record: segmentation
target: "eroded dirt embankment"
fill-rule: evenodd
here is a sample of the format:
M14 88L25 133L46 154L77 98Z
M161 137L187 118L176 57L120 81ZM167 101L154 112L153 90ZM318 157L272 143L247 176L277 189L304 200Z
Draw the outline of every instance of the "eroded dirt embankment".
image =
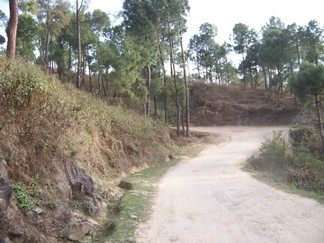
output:
M238 86L222 86L214 84L195 83L190 86L190 95L192 104L191 111L191 122L197 126L236 125L287 125L294 121L302 108L297 105L292 95L288 93L280 94L274 91L267 90L260 88L253 89L248 87Z

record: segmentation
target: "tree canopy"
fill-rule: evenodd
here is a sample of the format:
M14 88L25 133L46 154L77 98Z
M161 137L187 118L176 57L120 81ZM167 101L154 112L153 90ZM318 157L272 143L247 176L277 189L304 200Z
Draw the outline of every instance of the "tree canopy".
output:
M292 93L297 97L300 102L304 103L309 102L312 104L314 103L316 108L318 120L318 124L320 128L320 132L322 143L322 152L324 152L324 127L322 119L322 114L320 104L320 97L324 91L324 65L320 64L321 65L317 65L310 63L306 62L301 65L299 72L292 76L289 80L289 86Z
M205 82L223 84L239 84L253 88L261 86L276 92L283 92L289 79L307 62L317 65L322 64L324 60L323 27L315 20L310 20L307 26L299 26L294 23L285 24L279 18L272 16L258 31L243 23L238 23L233 26L232 41L217 43L218 28L215 24L206 22L201 24L199 32L190 37L187 47L184 38L187 28L187 18L190 8L188 0L124 0L122 12L116 17L97 9L89 12L87 1L78 0L72 3L66 0L26 1L19 1L19 13L15 54L22 56L29 61L41 65L48 72L57 73L64 82L73 82L77 87L114 100L133 102L142 107L141 112L146 115L153 114L163 117L165 122L176 121L178 130L181 122L185 123L190 119L185 117L188 94L184 95L189 83L197 80ZM0 21L5 22L9 31L8 19L0 10ZM239 63L233 63L230 58L234 53L240 57ZM5 38L0 35L0 43L5 43Z

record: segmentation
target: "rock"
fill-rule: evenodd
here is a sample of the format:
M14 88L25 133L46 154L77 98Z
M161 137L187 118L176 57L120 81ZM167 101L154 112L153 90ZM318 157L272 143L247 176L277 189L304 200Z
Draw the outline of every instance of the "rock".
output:
M17 226L12 226L9 230L9 232L8 232L10 236L15 238L22 237L24 234L23 230L22 230Z
M5 239L9 229L9 221L7 213L7 209L10 203L10 202L12 195L12 188L8 180L6 175L6 171L3 164L1 162L0 169L0 219L0 239Z
M38 215L42 214L43 212L44 211L40 208L38 207L34 207L36 208L33 208L33 212L34 212Z
M135 215L131 215L131 217L130 215L131 219L136 220L139 218Z
M72 192L72 196L73 200L80 202L84 211L88 214L92 216L97 216L104 212L101 198L93 180L90 176L86 174L85 170L77 166L71 159L65 158L66 168L67 173L70 185Z
M62 194L62 200L66 202L67 204L71 199L72 201L72 191L70 186L70 182L67 175L65 167L62 160L59 159L62 157L64 157L65 156L58 153L54 158L52 163L55 167L57 173L56 173L54 182L55 186L55 188L57 188L60 194L61 196Z
M91 228L94 227L89 221L82 219L83 218L79 215L78 214L74 214L71 219L70 221L61 232L61 236L68 239L68 240L75 241L79 241L88 234Z
M78 241L82 239L86 234L88 234L91 228L91 224L87 222L73 222L69 224L64 229L66 233L62 236L70 240L74 241Z
M59 241L55 238L50 237L47 235L41 235L37 238L39 238L38 242L54 243L56 243Z
M118 186L123 189L128 190L132 190L133 189L133 185L129 182L125 181L122 180L119 184Z

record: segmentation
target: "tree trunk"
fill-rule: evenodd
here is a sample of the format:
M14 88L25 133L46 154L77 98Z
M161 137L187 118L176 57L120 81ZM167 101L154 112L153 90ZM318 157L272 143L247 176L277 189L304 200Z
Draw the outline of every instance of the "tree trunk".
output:
M148 92L147 99L145 107L145 114L143 115L149 115L150 105L150 94L151 78L152 74L151 73L151 67L152 66L148 65L147 70L147 88Z
M320 130L321 141L322 145L321 148L321 152L324 153L324 127L323 127L321 111L319 99L319 96L316 92L315 97L315 101L317 113L319 126Z
M250 85L252 89L253 87L253 76L252 69L250 66L249 70L250 76Z
M86 55L83 51L81 58L82 62L81 61L82 73L82 86L85 86L85 82L86 70L86 59L85 61L86 57Z
M49 53L50 37L50 33L48 29L50 27L47 27L46 35L45 44L45 58L44 56L45 62L44 67L46 72L48 72L49 66L49 59L48 57Z
M81 88L81 29L80 18L80 14L82 5L82 3L80 7L79 4L79 0L76 0L76 8L77 26L77 42L78 48L77 55L78 53L77 70L77 75L76 86L77 88Z
M60 80L62 80L62 78L66 68L65 65L65 53L64 44L62 40L60 38L58 42L58 47L61 55L60 56L58 59L57 66L57 72Z
M183 44L182 35L182 31L180 31L180 35L181 41L180 39L181 49L181 53L183 65L183 72L185 85L186 99L186 105L185 109L186 109L185 115L185 119L186 131L185 135L188 137L190 136L190 127L189 129L190 115L189 98L189 90L187 77L186 72L186 64L184 51Z
M89 60L88 62L88 66L89 78L89 88L91 94L92 92L92 79L91 66L90 68L91 64Z
M98 89L100 95L101 92L101 84L100 79L101 81L102 72L101 68L99 68L98 73L98 80L97 78L98 85Z
M89 74L89 90L92 95L92 88L93 90L92 85L92 75L90 66L90 64L88 68Z
M70 84L71 80L71 76L72 62L72 47L73 46L69 45L69 53L68 68L68 81Z
M109 88L108 82L109 80L108 81L109 75L109 67L106 67L105 74L106 89L108 92Z
M242 64L243 72L243 78L244 88L246 85L246 71L245 64L245 60L244 51L242 54L242 62L243 66Z
M158 97L154 96L154 115L157 116L157 98Z
M186 134L185 123L185 117L184 113L185 113L183 109L181 109L181 120L182 134L185 135Z
M268 89L267 75L266 68L262 66L263 73L264 75L264 79L265 89L268 90L269 88Z
M167 104L168 106L167 88L167 82L165 66L164 61L162 48L159 36L158 37L158 41L160 57L161 62L163 71L164 89L164 106L165 124L169 123L168 122L168 109Z
M104 92L104 96L107 96L107 93L105 83L103 76L104 75L101 75L101 79L102 87Z
M10 16L10 17L8 25L8 35L7 52L6 54L9 59L13 59L15 58L16 48L16 39L18 23L18 1L16 0L9 0Z
M177 123L176 121L177 129L177 136L180 136L180 106L179 93L177 83L177 81L175 69L174 55L173 50L174 46L173 45L173 40L170 33L169 37L170 55L170 63L172 68L171 72L173 75L174 86L175 90L176 108L177 112L176 113Z
M254 89L256 89L258 82L259 77L259 73L257 69L256 70L256 75L254 85Z
M299 69L301 65L301 61L300 52L299 43L297 35L296 36L296 47L297 55L298 65Z

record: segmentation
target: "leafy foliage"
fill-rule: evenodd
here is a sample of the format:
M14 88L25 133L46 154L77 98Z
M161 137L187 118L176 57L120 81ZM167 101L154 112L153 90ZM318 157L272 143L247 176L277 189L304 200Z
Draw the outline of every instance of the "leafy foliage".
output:
M280 133L274 133L272 138L263 143L261 147L257 156L251 158L249 161L253 168L259 170L264 170L273 173L281 173L286 163L287 156L288 150L288 144L286 140L282 138Z
M300 189L324 192L324 166L323 159L315 152L311 152L306 146L301 146L300 141L304 145L306 141L309 141L309 130L305 130L304 128L296 129L294 130L293 140L294 148L288 142L278 134L275 134L272 139L267 140L260 149L260 154L249 159L251 166L256 170L265 172L275 176L277 178L281 178L288 183ZM296 134L300 134L297 137Z
M11 62L2 57L1 60L2 63L0 71L0 93L1 91L0 104L6 109L21 109L28 106L32 101L33 98L41 98L41 93L46 92L46 88L45 81L42 76L37 75L36 68L22 63L16 62Z
M309 63L305 62L301 67L299 72L295 75L289 80L289 86L291 90L292 94L293 92L297 98L303 103L305 103L309 97L310 95L313 101L315 95L316 96L319 95L324 89L324 66L322 65L316 65Z
M4 44L6 40L4 36L0 35L0 45Z
M25 214L29 212L32 209L33 205L28 190L25 186L20 183L17 183L12 185L14 192L15 190L17 200L18 202L18 206L23 213Z

